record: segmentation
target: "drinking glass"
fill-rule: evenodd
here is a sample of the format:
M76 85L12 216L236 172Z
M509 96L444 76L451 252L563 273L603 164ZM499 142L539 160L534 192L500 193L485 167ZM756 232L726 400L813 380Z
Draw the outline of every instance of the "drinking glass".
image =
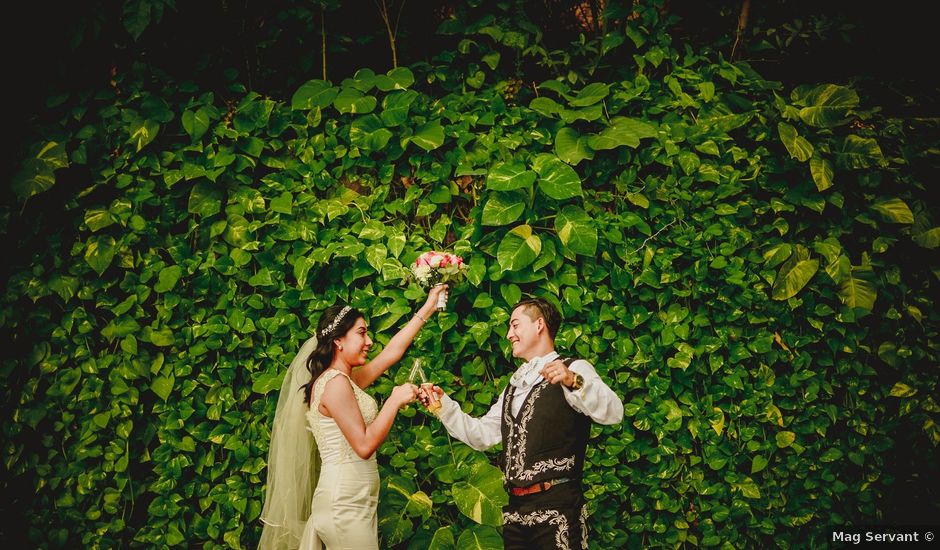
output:
M428 411L436 415L441 408L441 404L433 390L433 383L428 381L423 368L423 359L419 357L415 359L408 376L408 382L419 385L425 392L429 399L427 407Z

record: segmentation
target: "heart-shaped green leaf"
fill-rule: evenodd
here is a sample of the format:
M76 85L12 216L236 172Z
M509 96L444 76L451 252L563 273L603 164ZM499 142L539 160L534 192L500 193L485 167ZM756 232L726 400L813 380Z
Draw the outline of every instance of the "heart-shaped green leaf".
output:
M548 154L541 154L534 159L533 166L539 177L539 189L546 195L557 200L561 200L578 196L582 196L581 179L573 168L554 155Z
M503 486L503 474L498 468L488 465L478 465L467 481L462 481L454 484L451 489L455 503L460 512L479 524L498 526L502 524L502 507L508 504L508 496Z
M385 75L380 75L375 77L374 81L377 88L384 92L395 90L403 90L409 88L414 82L414 76L411 70L406 67L398 67L391 70Z
M555 230L564 246L576 254L588 256L593 256L596 251L598 240L597 230L591 217L580 207L566 204L556 216L555 221Z
M154 291L158 293L164 293L174 289L182 274L182 268L178 265L172 265L163 268L159 273L157 283L154 287Z
M487 177L486 184L488 188L498 191L509 191L519 189L527 189L534 183L537 177L536 173L526 168L524 163L516 161L511 162L500 162L495 164L489 171Z
M656 127L644 121L625 117L615 117L610 120L610 125L598 134L588 139L588 145L595 150L608 150L623 146L635 148L639 145L642 139L656 137L657 133Z
M411 141L426 151L431 151L441 146L444 141L444 132L440 122L441 121L436 119L428 122L416 128L414 133L411 137Z
M798 135L796 128L791 125L784 122L778 122L778 132L782 142L791 156L801 162L805 162L812 157L814 149L812 145L804 138Z
M87 242L85 248L84 259L93 270L100 276L111 264L117 249L115 239L109 235L92 236Z
M573 107L584 107L592 105L601 101L608 96L610 85L602 83L592 83L580 90L573 99L569 101L569 105Z
M380 151L385 147L392 136L392 132L385 128L382 120L374 114L370 114L365 116L357 118L349 127L349 135L350 143L366 151Z
M503 541L501 536L497 530L492 527L485 525L474 525L469 528L464 530L458 539L456 546L456 550L491 550L503 548Z
M821 192L833 186L834 172L831 163L817 154L813 154L809 164L812 177L817 188Z
M511 192L492 192L483 208L481 221L483 225L495 226L506 225L515 221L521 216L526 206L526 197L524 193L520 191L513 191Z
M809 281L814 276L818 269L819 262L815 259L809 259L796 262L792 267L785 263L774 282L772 292L772 297L776 300L786 300L796 295Z
M211 216L221 211L221 203L223 192L219 187L207 182L198 182L190 191L187 208L190 213L202 216Z
M554 150L556 155L565 162L571 165L576 165L586 159L592 159L594 156L594 152L588 144L588 138L580 135L575 129L569 127L565 127L560 129L556 135Z
M546 117L552 117L562 111L563 107L555 101L549 98L539 97L532 100L529 105L530 109Z
M940 246L940 227L935 227L933 228L913 236L914 242L925 248L932 249Z
M879 213L886 220L893 223L906 224L912 224L915 220L912 212L908 205L902 200L898 198L890 198L877 201L872 205L872 209Z
M175 382L175 378L172 374L168 376L155 376L151 382L151 389L165 402L167 401L174 388Z
M372 112L377 105L377 98L365 95L360 91L351 87L347 88L343 87L333 100L334 107L342 114L366 114Z
M324 108L333 103L340 90L327 81L321 80L310 80L301 86L294 94L291 99L291 108L294 110L308 110L316 108Z
M872 138L863 138L853 134L845 137L834 152L834 157L837 165L843 168L850 169L863 169L873 167L883 166L887 162L877 141Z
M397 126L406 122L408 118L408 114L412 104L419 97L418 93L412 90L389 93L382 101L382 112L380 116L384 124L388 126Z
M526 224L513 228L502 239L497 250L497 261L503 270L517 271L531 264L541 252L541 241L538 236L533 233L531 226Z
M807 106L799 110L799 117L808 125L823 128L829 128L841 125L847 122L847 114L860 103L858 95L853 89L847 87L828 84L816 87L800 100Z
M192 141L197 141L208 131L210 122L209 111L203 107L195 111L186 110L181 117L181 122L184 129L190 136Z

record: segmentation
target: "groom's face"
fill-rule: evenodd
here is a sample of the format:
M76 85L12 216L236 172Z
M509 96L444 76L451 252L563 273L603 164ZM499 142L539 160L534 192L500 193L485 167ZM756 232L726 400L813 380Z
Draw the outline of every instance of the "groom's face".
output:
M544 321L540 315L535 319L531 318L526 306L520 306L513 311L509 323L507 337L512 347L512 353L513 357L522 358L528 360L532 354L532 351L536 346L539 340L540 329L544 327Z

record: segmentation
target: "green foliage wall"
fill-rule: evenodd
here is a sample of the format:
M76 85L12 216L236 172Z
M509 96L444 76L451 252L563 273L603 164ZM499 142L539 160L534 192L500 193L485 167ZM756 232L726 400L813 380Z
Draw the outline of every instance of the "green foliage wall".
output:
M897 122L883 119L848 86L822 85L784 91L738 64L678 50L633 30L636 71L624 79L543 82L527 97L501 85L457 86L452 93L431 94L435 68L363 71L340 83L309 80L287 102L249 92L230 105L188 85L144 85L60 105L61 119L13 182L20 196L41 201L63 169L83 175L51 228L36 228L5 288L0 321L16 355L3 359L3 462L34 544L52 547L174 546L251 547L258 541L269 428L282 373L324 308L340 300L362 309L380 346L410 315L424 294L406 278L408 264L424 250L445 247L470 261L469 283L452 291L449 310L429 323L408 355L431 358L431 376L476 416L486 411L514 369L504 337L509 306L526 294L541 295L557 304L565 316L557 347L590 360L627 405L623 425L593 428L585 479L594 547L803 545L824 535L816 526L878 519L882 497L895 481L885 474L885 455L898 445L937 456L937 284L939 229L909 168L918 154ZM380 514L383 548L498 548L499 507L506 497L488 457L449 439L437 420L408 408L378 453L383 486ZM380 400L404 374L395 370L370 389Z

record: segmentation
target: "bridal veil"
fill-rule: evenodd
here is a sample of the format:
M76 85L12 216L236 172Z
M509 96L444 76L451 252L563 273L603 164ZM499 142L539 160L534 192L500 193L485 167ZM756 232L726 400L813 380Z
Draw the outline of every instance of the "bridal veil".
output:
M310 374L306 367L306 360L318 345L315 335L305 342L291 363L281 385L272 430L267 466L267 479L264 502L261 519L264 525L259 550L290 550L298 548L311 510L312 495L316 486L319 463L314 437L307 427L303 386L310 381Z

